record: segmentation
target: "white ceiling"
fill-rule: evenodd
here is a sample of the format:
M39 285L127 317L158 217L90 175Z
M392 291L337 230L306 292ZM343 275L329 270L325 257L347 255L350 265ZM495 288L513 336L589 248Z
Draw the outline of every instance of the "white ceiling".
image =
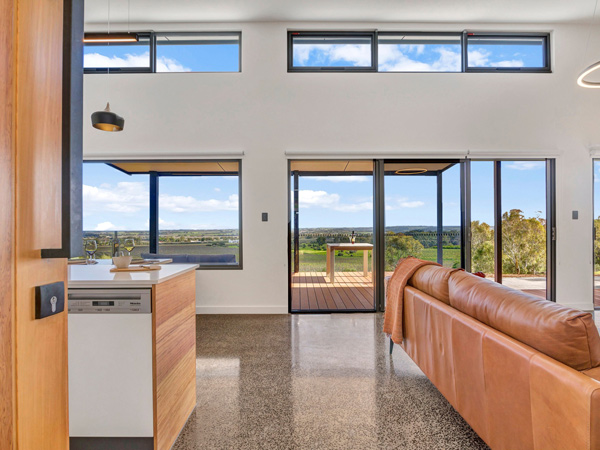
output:
M592 16L595 0L130 0L129 10L131 23L192 22L312 21L339 22L403 22L508 23L542 23L589 22ZM86 24L107 23L107 0L85 0ZM127 22L128 0L110 0L111 23Z

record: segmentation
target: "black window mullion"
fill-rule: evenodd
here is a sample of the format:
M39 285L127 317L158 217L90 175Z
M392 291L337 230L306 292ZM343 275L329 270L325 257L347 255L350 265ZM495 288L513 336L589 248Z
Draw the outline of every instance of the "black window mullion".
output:
M466 272L471 272L471 263L472 259L471 246L471 173L470 160L466 159L460 162L461 175L460 173L461 193L461 266Z
M150 70L152 73L156 73L156 35L153 31L150 36Z
M149 252L156 255L159 251L159 175L155 172L149 172L150 180L150 197L149 212L150 216L149 243Z
M501 284L502 282L502 217L501 194L501 161L496 160L494 163L494 259L495 281Z
M546 251L546 298L551 301L556 301L556 193L555 184L556 174L555 159L546 159Z

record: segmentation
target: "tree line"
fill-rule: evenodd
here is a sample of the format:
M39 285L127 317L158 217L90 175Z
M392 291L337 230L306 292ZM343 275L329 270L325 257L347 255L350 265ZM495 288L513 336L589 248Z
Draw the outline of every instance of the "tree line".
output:
M532 217L526 218L521 210L513 209L502 214L502 270L504 274L511 274L536 275L546 273L546 225L545 220L539 217ZM472 259L471 270L475 272L494 273L494 228L487 223L474 220L471 224L471 243ZM402 233L386 233L386 263L393 268L399 259L409 256L421 257L425 246L413 236ZM596 240L596 263L600 265L600 242ZM600 218L596 227L600 228Z

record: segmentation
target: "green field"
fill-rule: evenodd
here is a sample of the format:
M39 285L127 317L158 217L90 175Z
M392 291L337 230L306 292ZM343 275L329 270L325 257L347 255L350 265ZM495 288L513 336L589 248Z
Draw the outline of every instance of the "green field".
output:
M325 272L326 268L326 251L306 248L299 250L300 268L300 272ZM353 254L344 251L341 257L337 251L335 258L335 270L342 272L357 272L363 270L363 251L357 251ZM454 248L452 249L444 249L444 265L448 267L460 266L460 249ZM424 249L420 257L425 260L436 261L437 257L437 248L433 247ZM372 270L372 258L370 254L369 259L369 270ZM393 267L386 267L387 272L393 270Z

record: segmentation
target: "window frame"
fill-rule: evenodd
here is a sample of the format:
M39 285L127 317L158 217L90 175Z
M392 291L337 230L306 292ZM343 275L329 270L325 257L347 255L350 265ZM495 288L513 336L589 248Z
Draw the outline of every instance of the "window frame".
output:
M149 32L136 32L137 35L143 37L149 37L150 66L147 68L132 68L128 67L122 68L110 68L110 73L158 73L162 74L167 73L242 73L242 31L207 32L203 31L192 32L194 31L176 32L157 32L151 31ZM157 72L156 68L157 56L157 37L164 36L200 36L198 35L211 36L237 36L239 44L238 67L238 71L201 71L179 72ZM84 74L104 73L105 74L109 72L108 68L84 68ZM96 44L84 44L84 50L86 46L99 46Z
M165 176L222 176L221 172L212 173L190 172L127 172L116 166L117 163L150 163L158 161L172 163L235 162L238 164L238 186L239 258L237 265L221 264L202 265L198 264L197 270L243 270L243 221L242 158L220 158L218 159L196 159L168 160L168 161L152 159L133 160L127 159L95 160L97 159L84 160L83 163L103 163L111 167L128 175L141 174L148 174L150 178L149 183L149 205L148 209L149 217L149 253L153 253L154 248L158 254L160 250L159 239L160 231L159 222L160 206L159 202L160 188L160 177Z
M154 73L228 73L242 73L242 35L241 31L221 32L205 32L203 31L199 32L187 31L185 32L153 32L154 58ZM239 49L238 56L238 71L201 71L179 72L156 72L156 61L158 57L158 48L160 45L157 38L164 36L233 36L237 36Z
M476 32L465 30L463 33L463 71L466 73L551 73L551 60L550 37L550 33L546 32ZM468 62L469 36L478 37L484 37L501 39L509 37L518 38L538 37L543 39L543 50L544 66L539 68L533 67L469 67Z
M118 73L153 73L155 69L155 62L156 58L154 42L154 37L152 32L140 32L136 33L139 37L149 38L148 44L149 54L149 67L134 67L88 68L84 67L84 74L93 74L97 73L104 74L111 73L109 74ZM102 47L102 45L96 44L83 44L84 52L86 47ZM119 44L114 44L115 46L119 46ZM125 46L132 44L124 44Z
M490 31L477 32L468 30L458 31L392 31L388 30L384 31L375 30L371 31L344 30L340 31L329 30L325 31L312 30L308 31L294 30L287 30L287 72L338 72L381 73L511 73L552 73L551 42L551 32L512 32ZM460 36L461 54L461 71L379 71L378 49L379 45L379 35L432 36ZM293 67L293 36L304 36L337 36L341 37L354 36L372 36L372 46L371 51L372 67ZM544 67L537 68L533 67L518 68L514 67L507 68L501 67L486 67L468 68L468 36L481 36L502 38L511 37L538 37L543 38L543 47Z
M334 73L338 72L368 72L370 73L377 72L377 30L365 31L312 31L287 30L287 35L287 72L330 72ZM303 37L338 37L342 38L349 37L368 37L371 41L371 65L368 67L348 67L320 66L302 67L293 65L293 38L298 36Z
M377 48L379 45L379 36L392 36L396 35L407 36L454 36L459 38L460 42L461 64L460 70L456 71L379 71L379 52L377 52L378 59L376 66L378 73L453 73L451 74L464 72L464 49L465 45L464 38L464 32L443 32L437 31L433 32L419 31L404 32L398 31L377 31Z

